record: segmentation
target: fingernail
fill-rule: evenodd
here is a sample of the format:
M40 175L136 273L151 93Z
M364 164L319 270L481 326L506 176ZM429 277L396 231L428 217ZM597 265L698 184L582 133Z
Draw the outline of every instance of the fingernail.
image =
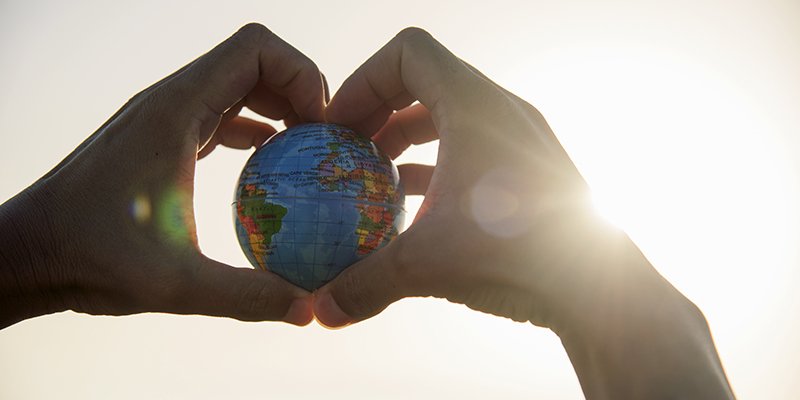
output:
M331 329L342 328L354 322L352 318L343 311L341 309L329 292L326 292L315 296L314 311L315 316L319 324L326 328Z
M313 319L312 300L310 296L295 299L290 306L283 320L285 322L299 326L304 326L309 324Z

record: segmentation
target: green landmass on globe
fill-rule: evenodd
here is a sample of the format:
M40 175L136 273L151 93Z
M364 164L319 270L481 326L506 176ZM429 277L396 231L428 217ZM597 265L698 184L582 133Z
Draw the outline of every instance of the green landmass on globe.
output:
M325 284L350 265L385 245L399 233L405 221L404 196L396 166L371 142L347 128L332 124L315 123L298 125L274 135L252 155L244 167L236 187L234 210L234 223L239 244L253 267L270 271L307 290L313 290Z

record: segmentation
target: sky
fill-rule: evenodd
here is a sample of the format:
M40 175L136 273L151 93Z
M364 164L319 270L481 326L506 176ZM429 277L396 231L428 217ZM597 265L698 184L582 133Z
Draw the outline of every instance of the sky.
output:
M406 25L424 27L455 53L540 110L593 189L598 212L627 231L659 271L704 311L735 392L742 398L792 398L800 391L800 294L796 287L800 282L800 161L800 3L793 0L599 1L410 1L402 2L357 1L93 2L0 1L0 201L10 198L50 169L133 95L214 46L249 21L263 23L318 63L334 91L356 67ZM487 315L437 299L405 299L369 321L334 332L313 324L305 329L276 323L248 323L208 317L152 314L124 317L95 317L68 312L26 320L0 332L0 398L26 399L255 398L509 398L575 399L581 396L579 384L557 337L548 330ZM196 211L201 248L211 257L234 265L247 266L234 236L230 207L234 184L250 152L223 150L200 162L197 172ZM399 162L436 163L435 143L412 148ZM414 212L421 199L411 198L409 211Z

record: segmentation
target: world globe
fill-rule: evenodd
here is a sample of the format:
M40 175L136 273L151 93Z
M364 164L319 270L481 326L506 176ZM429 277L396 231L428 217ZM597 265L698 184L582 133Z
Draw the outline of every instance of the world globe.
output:
M399 233L405 221L404 198L397 168L388 157L371 142L345 127L333 124L313 123L294 126L271 137L248 160L237 182L233 206L234 224L239 244L250 263L256 268L273 272L299 287L313 291L331 280L347 267L385 245Z

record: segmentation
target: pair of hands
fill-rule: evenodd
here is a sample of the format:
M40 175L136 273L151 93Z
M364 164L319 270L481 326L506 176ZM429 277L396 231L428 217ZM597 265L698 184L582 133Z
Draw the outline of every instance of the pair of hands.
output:
M3 326L28 317L68 309L91 314L122 315L149 311L224 316L245 320L280 320L304 326L315 316L326 326L342 326L374 316L397 299L410 296L437 296L486 312L553 328L591 324L605 292L623 290L629 280L652 281L658 276L628 238L594 218L589 205L586 185L538 111L491 81L420 29L403 30L351 75L328 104L325 78L314 63L263 26L250 24L208 53L132 98L125 106L51 172L0 209L7 230L3 274L5 301L17 314L3 316ZM237 115L244 106L261 115L293 125L301 121L327 121L346 125L369 137L394 158L411 145L440 140L438 166L400 165L401 178L409 194L426 194L419 216L410 228L382 250L350 268L313 295L269 273L231 267L201 255L197 245L192 203L195 163L219 145L244 149L259 145L276 131L270 126Z
M120 315L147 312L217 315L246 320L281 320L301 326L315 317L326 326L339 327L374 316L394 301L409 296L437 296L474 309L551 328L561 338L588 398L732 398L703 315L696 307L661 278L626 235L596 218L589 203L587 186L538 111L488 79L420 29L405 29L354 72L328 103L325 79L313 62L259 24L248 25L208 53L132 98L126 105L48 174L0 207L0 328L42 314L71 310L92 314ZM258 146L276 131L270 125L237 116L242 107L291 126L302 121L327 121L346 125L369 137L394 158L411 145L440 140L437 166L403 165L399 167L407 193L426 195L418 216L409 229L379 251L351 267L312 295L271 273L229 266L202 256L197 243L192 201L195 163L219 145L243 149Z

